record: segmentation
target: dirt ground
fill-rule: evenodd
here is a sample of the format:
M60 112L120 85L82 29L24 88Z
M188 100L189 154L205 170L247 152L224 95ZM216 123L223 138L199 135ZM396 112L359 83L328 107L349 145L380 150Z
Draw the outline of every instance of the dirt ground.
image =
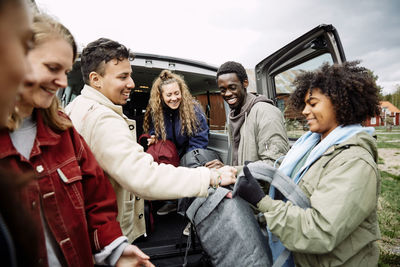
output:
M379 150L378 148L378 153L381 163L383 160L383 164L378 164L379 169L390 173L396 175L400 175L400 149L392 148L380 148Z

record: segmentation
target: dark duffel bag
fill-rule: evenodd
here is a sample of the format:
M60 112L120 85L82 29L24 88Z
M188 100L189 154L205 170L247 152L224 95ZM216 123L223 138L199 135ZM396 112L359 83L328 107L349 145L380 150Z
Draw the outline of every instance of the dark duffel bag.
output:
M252 210L248 203L239 197L230 199L225 197L230 190L220 187L217 190L210 188L208 198L196 198L187 211L186 214L194 226L198 237L204 250L209 256L214 266L222 267L227 266L261 266L265 267L272 266L271 253L268 244L267 236L263 235Z
M222 161L218 154L214 151L211 150L198 148L199 149L195 149L188 152L181 158L180 162L180 166L182 166L192 168L203 166L208 162L217 159L221 161Z

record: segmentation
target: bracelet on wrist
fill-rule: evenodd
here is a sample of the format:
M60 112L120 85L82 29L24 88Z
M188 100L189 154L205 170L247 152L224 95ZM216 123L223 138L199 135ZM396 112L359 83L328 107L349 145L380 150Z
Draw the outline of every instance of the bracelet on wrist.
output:
M218 176L215 180L213 179L212 187L213 189L217 189L221 184L222 180L222 178L220 174L218 174Z
M218 183L218 187L221 186L222 181L222 177L221 174L220 174L217 179Z

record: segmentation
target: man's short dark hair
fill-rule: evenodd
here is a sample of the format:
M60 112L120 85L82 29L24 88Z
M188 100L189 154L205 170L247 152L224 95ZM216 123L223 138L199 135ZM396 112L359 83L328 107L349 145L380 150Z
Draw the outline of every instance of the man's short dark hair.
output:
M307 94L312 93L313 90L318 89L325 95L330 98L335 110L337 122L342 126L364 122L369 117L373 117L380 114L379 105L379 90L370 71L363 67L358 66L359 61L353 61L340 64L329 65L328 63L323 64L320 68L314 71L305 72L299 75L294 82L296 89L290 98L290 103L295 110L302 111L305 106L304 100Z
M220 75L230 73L236 73L242 85L245 80L248 80L248 77L245 69L242 64L233 61L229 61L227 62L226 62L220 66L217 72L217 80Z
M88 44L83 50L81 56L81 69L83 77L84 82L89 85L89 75L93 70L101 75L104 75L104 65L110 61L114 59L121 61L125 59L133 60L134 56L125 46L115 41L105 38L101 38Z

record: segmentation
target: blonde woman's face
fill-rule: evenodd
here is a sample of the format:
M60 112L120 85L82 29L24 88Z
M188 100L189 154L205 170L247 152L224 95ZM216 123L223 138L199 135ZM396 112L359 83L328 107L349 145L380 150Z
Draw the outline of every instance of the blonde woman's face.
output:
M181 102L182 96L180 88L177 82L172 83L168 84L162 86L162 97L166 105L170 108L174 110L179 108Z
M22 0L20 4L9 1L9 3L5 4L0 12L0 92L0 127L4 126L8 116L12 111L16 102L16 96L21 91L25 75L32 75L32 69L27 58L28 51L32 45L33 32L31 27L32 19L29 15Z
M26 78L21 103L24 105L34 108L41 108L45 109L50 107L58 89L67 87L67 73L72 69L73 55L73 50L71 45L65 40L61 38L46 40L41 44L37 45L34 49L29 52L28 57L33 69L37 81L31 81Z

